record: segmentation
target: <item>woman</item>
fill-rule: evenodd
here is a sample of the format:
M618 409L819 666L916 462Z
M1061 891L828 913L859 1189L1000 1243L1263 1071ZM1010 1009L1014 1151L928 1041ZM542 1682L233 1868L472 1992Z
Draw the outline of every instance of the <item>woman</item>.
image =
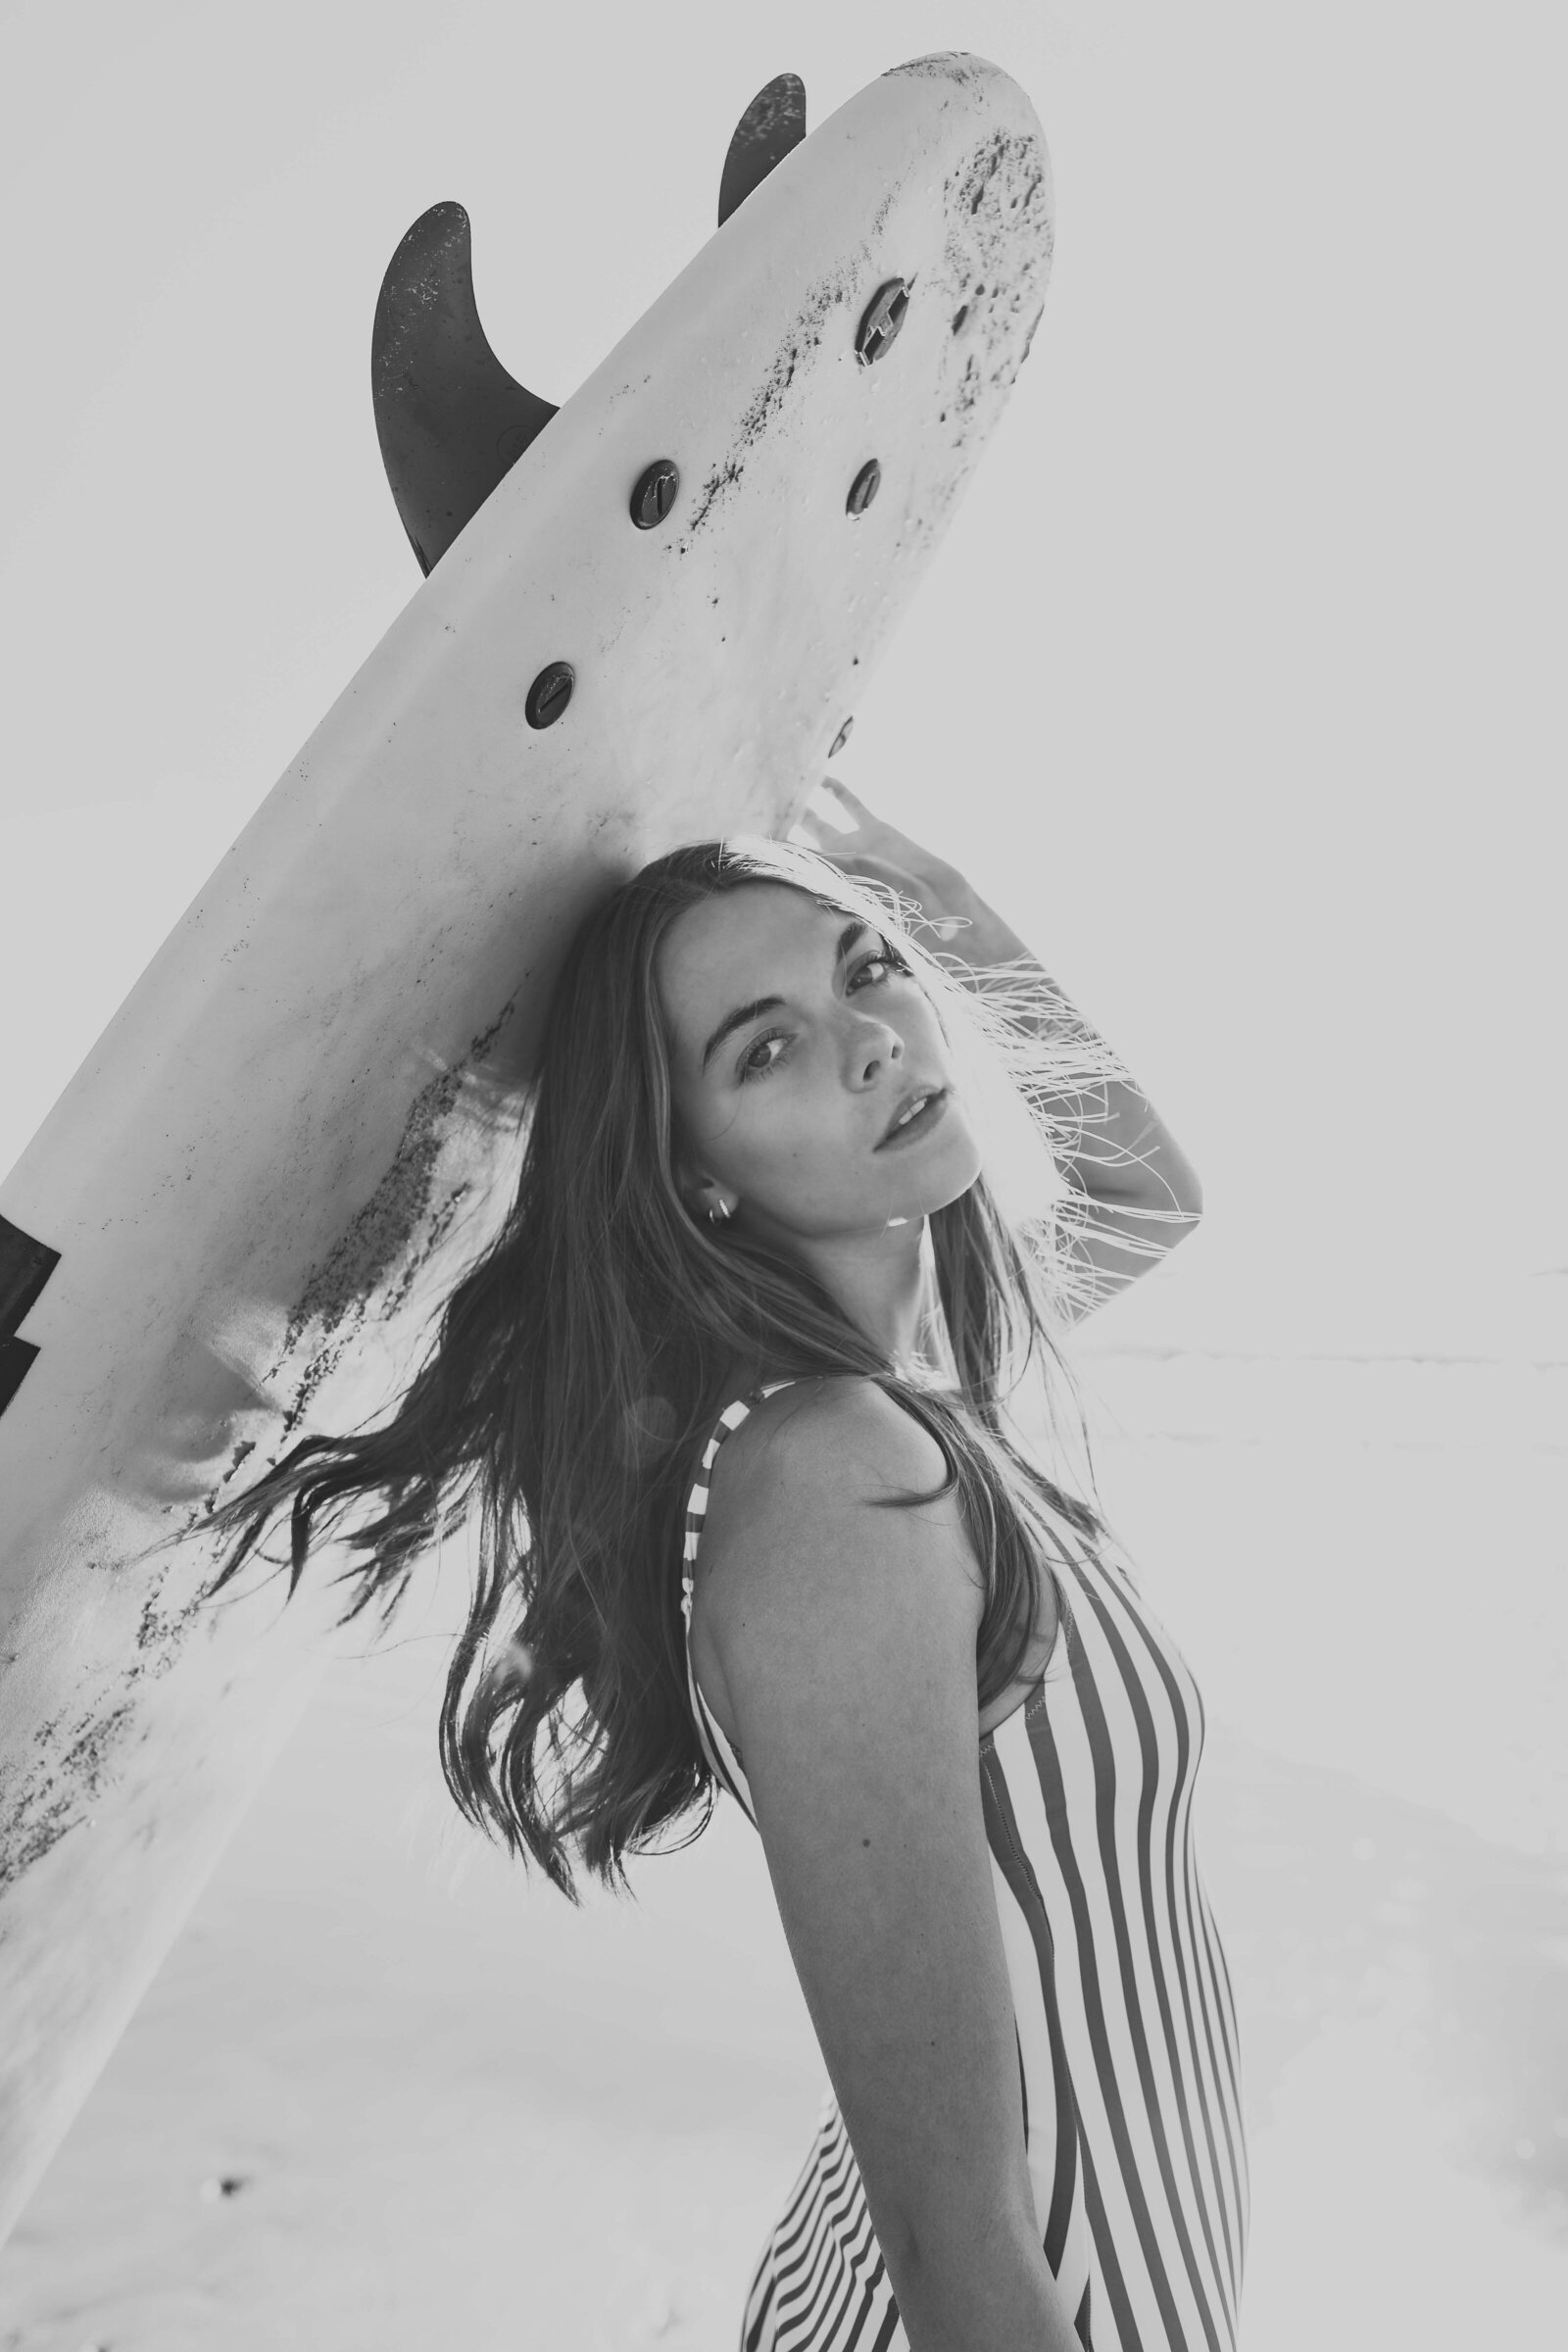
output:
M749 839L678 849L613 891L577 933L552 995L515 1203L497 1242L452 1294L426 1363L384 1427L302 1444L222 1516L244 1531L217 1585L232 1576L281 1504L291 1506L291 1593L314 1539L348 1515L358 1597L391 1609L431 1539L476 1508L480 1570L440 1713L443 1767L460 1807L573 1897L567 1841L609 1885L664 1826L726 1788L757 1826L831 2083L812 2150L756 2269L741 2333L746 2352L1219 2352L1233 2344L1248 2210L1233 2007L1188 1828L1203 1717L1191 1675L1142 1601L1100 1515L1038 1458L1066 1442L1053 1409L1030 1442L1017 1398L1050 1407L1057 1386L1050 1328L1111 1293L1197 1221L1194 1173L1139 1091L965 881L837 788L804 846Z

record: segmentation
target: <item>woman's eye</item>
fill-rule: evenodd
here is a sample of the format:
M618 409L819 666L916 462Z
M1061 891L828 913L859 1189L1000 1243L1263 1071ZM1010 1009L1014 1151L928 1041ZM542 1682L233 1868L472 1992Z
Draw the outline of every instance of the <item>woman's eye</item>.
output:
M896 971L907 974L911 968L903 958L890 949L884 948L862 958L852 978L852 985L870 964L881 963Z
M756 1040L742 1058L740 1069L742 1082L765 1077L776 1065L781 1056L759 1060L754 1058L774 1043L788 1044L787 1032L773 1031ZM862 974L873 964L880 964L909 977L912 969L906 960L890 949L885 947L862 957L851 975L848 990L856 990Z
M784 1043L782 1033L772 1032L755 1041L742 1060L741 1073L743 1081L766 1076L775 1065L775 1060L756 1061L752 1057L773 1043Z

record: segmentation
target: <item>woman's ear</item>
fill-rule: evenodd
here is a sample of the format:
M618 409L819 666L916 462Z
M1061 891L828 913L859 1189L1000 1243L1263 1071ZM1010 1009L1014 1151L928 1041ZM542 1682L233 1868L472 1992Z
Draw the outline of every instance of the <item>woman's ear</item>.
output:
M688 1208L692 1214L715 1223L724 1223L732 1214L737 1203L725 1187L704 1174L684 1180L677 1174L677 1184Z
M685 1206L696 1213L702 1206L701 1195L704 1184L708 1181L701 1172L676 1155L671 1161L671 1174L675 1189Z
M687 1155L683 1147L673 1136L669 1165L674 1186L688 1213L702 1220L722 1223L731 1216L738 1203L733 1193Z

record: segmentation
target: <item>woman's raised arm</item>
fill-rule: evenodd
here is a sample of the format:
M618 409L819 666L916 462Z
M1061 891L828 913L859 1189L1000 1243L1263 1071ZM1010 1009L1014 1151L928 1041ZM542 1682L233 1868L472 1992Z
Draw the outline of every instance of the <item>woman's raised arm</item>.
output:
M1080 1316L1129 1285L1197 1226L1203 1206L1198 1173L1141 1088L1129 1077L1092 1080L1085 1089L1083 1139L1076 1151L1058 1162L1062 1177L1089 1204L1081 1231L1073 1237L1072 1253L1093 1275L1092 1289L1073 1310ZM976 969L1004 965L1031 984L1037 1007L1018 1017L1042 1032L1065 1026L1097 1048L1102 1042L1009 925L984 901L962 873L879 817L835 778L823 778L823 790L852 824L845 830L808 808L801 825L814 846L848 872L886 883L918 902L924 920L936 928L944 955Z
M787 1940L842 2112L908 2340L918 2352L1077 2352L1077 2340L1044 2253L1027 2171L1013 2011L981 1805L975 1658L984 1589L954 1496L909 1509L876 1509L874 1495L941 1484L941 1448L871 1382L835 1381L780 1398L746 1422L717 1458L704 1534L704 1596Z

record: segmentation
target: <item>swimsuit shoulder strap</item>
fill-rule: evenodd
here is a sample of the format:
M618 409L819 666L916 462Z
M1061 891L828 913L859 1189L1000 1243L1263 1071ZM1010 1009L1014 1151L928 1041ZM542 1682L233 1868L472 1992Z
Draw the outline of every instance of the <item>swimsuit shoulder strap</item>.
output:
M691 1647L694 1567L709 1498L710 1472L722 1441L748 1416L754 1405L792 1382L783 1380L766 1385L730 1403L722 1413L704 1453L700 1473L691 1491L686 1513L682 1585L688 1696L699 1737L710 1766L725 1788L736 1798L756 1827L756 1821L739 1750L733 1747L712 1716L697 1681Z
M779 1390L792 1384L794 1376L763 1385L724 1407L704 1453L699 1475L690 1492L686 1513L682 1585L682 1606L689 1638L691 1620L694 1566L709 1499L711 1469L718 1450L725 1438L748 1417L757 1402L762 1401Z

